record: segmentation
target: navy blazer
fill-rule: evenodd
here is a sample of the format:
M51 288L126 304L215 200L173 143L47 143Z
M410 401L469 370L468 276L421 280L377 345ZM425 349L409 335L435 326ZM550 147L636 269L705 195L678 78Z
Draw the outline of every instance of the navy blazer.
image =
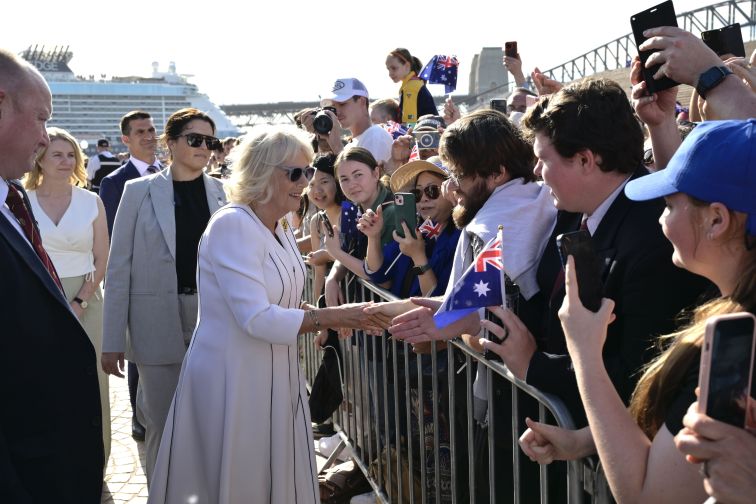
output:
M123 193L126 182L133 179L139 178L140 174L136 167L130 161L112 172L101 181L99 195L103 202L106 214L109 235L112 236L112 231L116 213Z
M100 502L104 461L101 424L101 413L95 349L64 296L31 247L5 216L0 216L0 277L3 287L0 292L0 381L3 385L3 396L0 408L0 502L27 503L51 502L72 504Z
M700 302L704 293L711 285L707 280L672 264L672 244L664 237L658 220L665 206L662 198L638 202L629 200L623 190L612 204L593 235L593 242L604 263L602 278L605 290L604 296L615 301L616 320L610 325L602 354L607 371L622 400L627 404L639 378L641 367L657 354L654 345L657 336L672 332L676 328L678 315L684 309ZM557 276L562 267L555 240L559 234L579 229L582 215L560 211L555 228L540 261L537 275L540 291L532 302L541 304L542 316L535 321L524 321L537 340L538 350L532 358L527 373L526 382L545 392L553 393L565 401L579 427L585 425L585 415L561 325L557 314L565 295L564 285L551 296ZM633 179L648 173L644 168L634 174Z

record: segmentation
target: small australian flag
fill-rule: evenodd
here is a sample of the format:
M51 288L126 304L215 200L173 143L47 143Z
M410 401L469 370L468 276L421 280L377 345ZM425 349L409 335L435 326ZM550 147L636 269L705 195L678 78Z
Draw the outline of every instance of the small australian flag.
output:
M420 73L419 77L430 84L444 84L446 93L452 93L456 88L459 62L456 56L437 55L432 57L429 62Z
M502 259L501 236L501 230L485 247L454 286L453 290L444 301L441 307L434 316L434 322L438 328L442 328L481 308L498 305L502 305L505 298L503 277L504 275Z

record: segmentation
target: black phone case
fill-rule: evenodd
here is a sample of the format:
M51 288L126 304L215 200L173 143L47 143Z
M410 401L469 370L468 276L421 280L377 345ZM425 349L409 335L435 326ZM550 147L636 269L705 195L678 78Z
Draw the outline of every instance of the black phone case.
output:
M601 278L603 268L602 262L597 254L589 232L586 230L574 231L557 236L557 244L563 266L566 265L567 259L570 254L574 257L576 274L579 291L579 297L583 306L596 313L600 308L603 295L603 286Z
M631 17L631 24L637 48L647 39L643 34L645 30L662 26L678 26L674 9L673 2L669 0L639 13ZM658 71L661 65L657 65L647 69L645 66L646 61L651 54L657 51L639 51L639 55L642 67L642 73L649 95L680 84L666 76L657 80L653 78L654 74Z
M490 107L492 110L496 110L506 115L507 113L507 102L506 100L498 99L494 99L490 100Z
M725 27L707 31L701 33L701 38L707 46L715 52L719 56L727 54L731 54L738 57L745 57L746 55L740 23L736 23Z

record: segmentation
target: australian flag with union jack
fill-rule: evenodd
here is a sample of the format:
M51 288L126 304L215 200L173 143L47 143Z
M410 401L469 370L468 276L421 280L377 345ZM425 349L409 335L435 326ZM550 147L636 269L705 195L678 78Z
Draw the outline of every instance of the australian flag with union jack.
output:
M454 286L453 291L445 298L441 307L434 316L434 322L438 328L442 328L481 308L503 304L505 297L503 277L504 275L502 259L501 236L501 230L496 237L489 242Z
M419 77L430 84L444 84L446 93L452 93L456 88L459 63L457 56L435 55L421 71Z

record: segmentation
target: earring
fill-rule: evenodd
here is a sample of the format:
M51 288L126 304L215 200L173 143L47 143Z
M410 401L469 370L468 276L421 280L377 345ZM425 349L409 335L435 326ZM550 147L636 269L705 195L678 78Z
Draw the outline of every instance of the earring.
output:
M707 239L710 241L713 240L713 233L711 232L710 231L707 235Z

